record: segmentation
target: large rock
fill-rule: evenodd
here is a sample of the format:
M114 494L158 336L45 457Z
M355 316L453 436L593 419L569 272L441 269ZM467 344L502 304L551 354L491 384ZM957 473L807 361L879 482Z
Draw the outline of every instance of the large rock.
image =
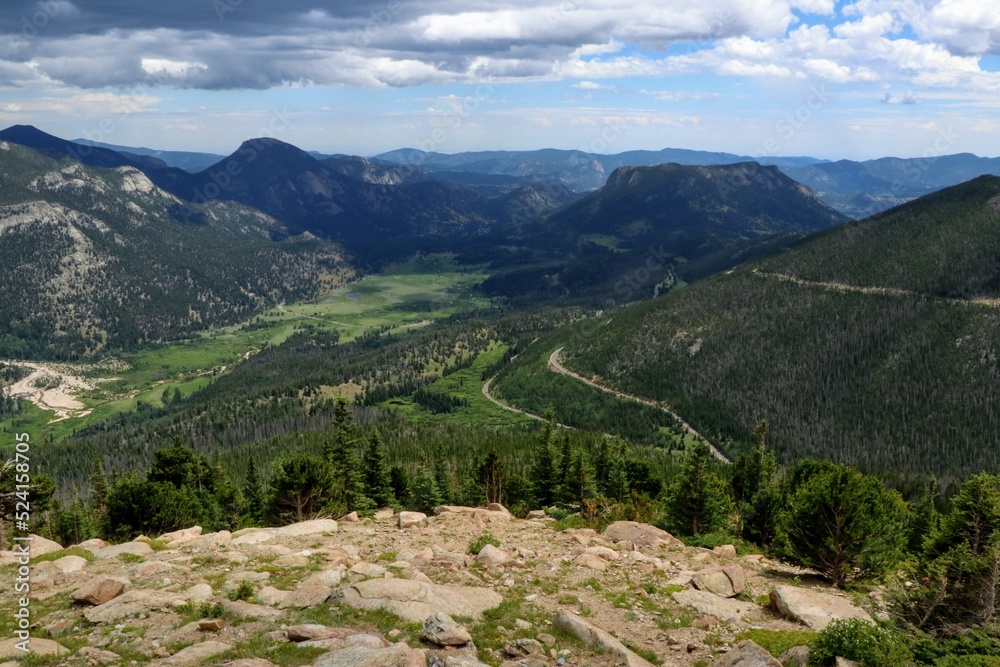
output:
M282 607L290 607L303 609L315 607L325 602L329 599L333 592L332 588L314 580L308 580L302 582L296 590L290 593L282 604Z
M234 533L230 543L234 546L255 545L270 541L275 537L273 531L262 529L251 529L246 532L240 531Z
M63 550L63 547L58 543L43 537L32 534L28 536L32 539L28 544L30 545L30 554L32 558L51 553Z
M156 667L193 667L214 656L232 649L232 645L216 641L207 641L186 647L168 658L151 662Z
M682 542L667 532L652 525L629 521L618 521L611 524L603 531L602 536L614 543L629 542L636 545L653 547L658 546L683 546Z
M605 631L597 627L580 617L566 611L559 611L554 620L554 626L574 635L589 646L614 654L617 658L618 664L628 667L654 667L651 663L642 658L626 647L618 640Z
M141 541L134 541L102 548L95 553L95 557L99 559L104 559L116 557L124 554L128 554L136 556L145 557L153 554L154 550L149 543Z
M336 629L319 624L302 624L289 627L286 631L287 638L293 642L299 642L320 640L332 638L338 636Z
M105 541L98 538L93 538L73 546L93 553L95 553L108 545Z
M386 648L379 649L363 647L351 647L331 652L320 656L312 663L314 667L407 667L407 658L411 650L409 646L404 643L399 643Z
M82 586L72 592L71 596L74 601L95 606L102 605L123 594L130 584L129 578L106 575L98 575L87 582Z
M420 524L426 520L427 515L421 512L413 512L405 511L398 514L398 527L401 529L406 529Z
M195 539L201 535L203 530L201 526L193 526L193 527L162 534L159 539L165 542L178 544Z
M700 590L712 593L721 597L734 597L744 590L746 582L746 574L742 567L736 564L732 564L721 567L714 567L701 570L692 575L692 584Z
M440 646L464 646L472 641L472 637L466 629L455 621L448 615L439 611L427 616L420 634L421 639Z
M475 561L488 567L492 567L500 565L508 561L509 557L506 552L491 544L486 544L476 557Z
M221 603L224 611L228 614L236 617L248 619L274 620L283 616L281 611L268 607L243 601L238 601L222 600Z
M708 592L695 590L683 590L672 594L673 599L679 604L693 608L702 614L710 616L731 624L740 623L743 619L761 611L760 607L753 603L724 598Z
M70 653L67 648L56 642L48 639L33 637L29 641L28 646L30 655L42 657L66 655ZM23 657L27 654L16 646L23 640L16 638L11 638L0 641L0 659L5 658L18 658Z
M53 561L53 566L58 570L64 574L68 574L81 571L88 563L87 559L74 555L69 555Z
M178 599L175 594L148 589L133 589L104 604L84 610L84 617L92 623L108 623L154 610L170 606L172 602Z
M338 532L339 529L337 521L330 519L315 519L285 526L273 530L274 534L279 537L296 537L307 536Z
M734 648L713 664L713 667L782 667L781 663L765 650L751 640L745 640L738 643Z
M439 585L421 581L394 578L390 579L375 579L359 582L344 590L343 602L355 608L371 610L382 609L392 612L410 622L420 623L435 612L441 611L452 616L465 616L478 620L486 610L496 607L503 601L502 596L489 589L473 587Z
M859 618L870 622L872 619L868 613L857 607L844 598L834 595L808 589L785 585L775 587L770 595L772 606L789 619L799 622L817 632L823 630L833 621L848 618Z

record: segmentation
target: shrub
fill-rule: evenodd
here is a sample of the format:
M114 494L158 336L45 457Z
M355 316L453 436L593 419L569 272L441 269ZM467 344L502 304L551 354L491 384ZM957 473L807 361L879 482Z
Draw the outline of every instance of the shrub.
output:
M833 622L817 636L812 645L809 664L814 667L828 667L834 665L837 656L858 662L864 667L892 667L908 665L912 662L912 654L900 635L890 629L872 624L860 619L846 619Z
M234 601L245 601L249 600L254 596L256 591L250 581L242 581L236 589L229 594L229 598Z
M485 546L489 544L499 548L501 545L500 541L489 532L485 532L470 541L468 547L469 552L474 555L478 555Z

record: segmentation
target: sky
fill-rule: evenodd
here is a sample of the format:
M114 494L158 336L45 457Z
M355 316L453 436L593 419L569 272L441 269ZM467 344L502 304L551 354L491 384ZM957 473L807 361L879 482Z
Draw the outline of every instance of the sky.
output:
M271 136L309 150L367 155L407 146L448 153L472 150L525 150L549 147L606 153L667 147L722 151L757 157L803 155L829 159L928 156L964 152L1000 157L1000 0L409 0L33 0L5 0L0 25L0 126L29 123L55 135L132 146L229 154L251 137Z

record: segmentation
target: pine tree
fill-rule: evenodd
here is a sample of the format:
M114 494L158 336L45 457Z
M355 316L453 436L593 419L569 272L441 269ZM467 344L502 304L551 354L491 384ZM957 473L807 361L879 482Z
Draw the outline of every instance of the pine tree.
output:
M96 514L102 515L105 510L106 502L109 489L109 485L101 464L100 458L95 456L92 465L92 472L90 477L91 489L91 494L90 501L91 507Z
M393 491L392 478L390 468L386 460L381 436L378 431L373 431L369 438L368 447L363 461L365 476L365 495L371 499L377 507L388 507L396 504L396 498Z
M485 460L478 468L478 477L487 503L503 503L505 499L505 491L507 476L503 463L495 449L491 449Z
M775 537L777 512L781 504L781 494L777 486L776 474L777 466L774 454L767 450L766 441L769 425L765 419L754 431L755 445L749 452L742 453L735 462L732 483L733 492L736 500L739 519L739 529L745 538L758 544L769 546Z
M349 406L345 398L338 398L335 406L333 438L324 442L324 455L333 472L332 476L334 511L346 513L355 510L360 514L369 512L375 508L375 503L365 493L365 475L358 455L355 431Z
M250 457L248 464L244 489L245 506L244 517L244 523L249 526L259 526L264 524L266 513L266 501L255 457Z
M427 513L431 513L437 507L444 503L436 483L434 475L431 470L422 465L414 478L411 492L412 494L411 504L416 510Z
M683 535L697 535L727 528L730 524L733 509L727 486L719 476L710 470L712 459L711 451L703 441L695 443L686 457L680 472L671 485L666 501L666 516L670 529Z
M533 499L537 506L545 508L554 502L557 490L557 482L552 448L555 432L555 419L553 410L551 406L546 412L546 419L543 429L542 438L536 450L531 477L533 493Z
M578 449L574 451L571 463L572 502L581 503L597 495L597 489L594 471L589 459L584 451Z
M561 500L567 500L566 496L571 495L570 490L572 486L571 479L571 469L573 452L569 434L564 434L561 443L560 454L558 468L558 492Z
M410 487L410 479L405 469L399 465L395 465L390 470L391 483L394 497L401 506L409 506L411 492Z

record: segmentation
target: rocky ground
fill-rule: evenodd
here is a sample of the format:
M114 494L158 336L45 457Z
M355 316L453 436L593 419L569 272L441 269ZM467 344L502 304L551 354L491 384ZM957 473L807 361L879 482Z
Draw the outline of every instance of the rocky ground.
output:
M590 529L556 529L556 523L538 511L528 520L513 519L500 505L485 509L443 507L433 516L383 511L374 519L315 520L284 527L204 534L197 528L111 547L96 539L67 549L38 537L33 543L31 605L32 664L268 667L272 665L358 666L539 667L550 665L627 666L778 665L778 661L745 639L779 631L819 630L835 618L869 614L807 573L754 555L737 556L732 546L708 550L687 546L651 525L618 522L599 534ZM0 634L0 661L24 657L16 645L18 600L12 590L19 566L10 552L3 552ZM497 541L472 556L469 544L487 533ZM785 664L799 664L788 654Z

